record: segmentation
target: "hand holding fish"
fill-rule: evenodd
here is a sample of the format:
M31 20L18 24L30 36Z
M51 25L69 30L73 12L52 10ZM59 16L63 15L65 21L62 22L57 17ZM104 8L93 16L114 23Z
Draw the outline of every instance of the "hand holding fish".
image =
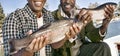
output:
M18 55L22 56L20 55L25 56L33 56L33 53L38 51L48 44L48 38L47 38L49 34L48 32L48 34L41 36L38 37L33 39L31 43L26 47L18 51L17 53L11 55L16 56L20 56ZM30 30L25 34L30 35L32 34L32 30Z
M117 6L107 5L106 6L104 10L105 12L105 18L106 16L105 20L111 20L113 16L113 13L116 7Z
M107 29L108 25L112 19L114 10L115 10L116 6L108 5L106 5L104 10L105 12L104 17L105 15L105 19L103 19L103 21L102 25L100 29L101 33L104 34Z
M91 16L89 12L90 11L85 11L83 8L79 13L78 17L77 15L77 20L81 22L82 22L81 27L79 24L79 26L75 23L71 26L69 32L66 33L66 37L67 39L74 38L79 32L80 34L81 29L88 23L91 21Z
M26 50L29 51L35 52L40 50L40 49L48 44L48 40L47 36L48 38L47 33L46 35L40 36L37 38L33 39L31 43L26 47ZM28 33L31 34L32 34L30 30Z
M76 17L78 20L79 21L83 23L83 24L87 24L87 23L91 22L92 18L91 20L91 15L93 14L89 13L89 10L81 9L78 16Z
M75 35L77 35L80 31L81 30L79 26L76 24L72 24L74 25L70 27L69 32L68 31L65 35L67 36L65 36L66 40L68 40L75 37Z

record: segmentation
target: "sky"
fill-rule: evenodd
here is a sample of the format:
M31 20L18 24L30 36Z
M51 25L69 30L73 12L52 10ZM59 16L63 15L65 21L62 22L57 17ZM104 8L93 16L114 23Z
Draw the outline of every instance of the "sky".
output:
M0 0L0 2L3 8L5 14L8 14L14 11L18 8L23 8L27 2L27 0ZM76 4L81 8L86 7L87 8L90 3L92 3L99 2L97 3L102 4L108 2L113 2L117 3L120 2L120 0L76 0ZM52 11L58 8L58 6L60 2L60 0L47 0L47 3L49 7L48 6L48 10Z

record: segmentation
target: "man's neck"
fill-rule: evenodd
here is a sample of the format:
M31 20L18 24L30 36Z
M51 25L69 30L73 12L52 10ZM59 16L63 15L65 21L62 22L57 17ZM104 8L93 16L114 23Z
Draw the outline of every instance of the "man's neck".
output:
M69 18L71 15L71 13L69 12L67 12L63 10L63 11Z
M42 12L41 11L39 12L35 12L37 18L40 18L42 16Z
M59 9L61 10L61 16L69 18L74 18L75 16L75 10L73 9L70 11L65 11L61 9L63 8Z

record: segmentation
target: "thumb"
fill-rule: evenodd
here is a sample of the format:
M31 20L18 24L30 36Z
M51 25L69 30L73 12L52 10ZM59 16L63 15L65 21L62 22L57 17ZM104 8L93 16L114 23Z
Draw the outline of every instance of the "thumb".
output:
M31 35L32 34L32 30L30 30L25 34L27 35Z

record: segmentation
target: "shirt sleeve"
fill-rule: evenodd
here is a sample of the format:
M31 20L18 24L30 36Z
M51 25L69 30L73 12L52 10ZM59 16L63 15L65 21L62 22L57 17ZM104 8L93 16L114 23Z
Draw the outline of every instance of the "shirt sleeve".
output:
M99 28L95 28L92 23L89 23L85 28L85 34L87 38L88 38L93 42L99 42L103 40L105 36L100 35Z
M73 43L78 37L76 34L75 38L73 38L69 39L70 43Z
M4 55L6 56L10 56L9 53L10 53L10 49L9 40L15 38L17 38L17 34L20 34L18 33L18 29L17 26L18 28L17 23L15 19L18 17L14 17L16 16L12 13L7 17L6 18L3 24L2 29L3 38L4 48Z
M107 33L105 32L106 33L102 34L99 29L99 34L101 37L105 37Z

